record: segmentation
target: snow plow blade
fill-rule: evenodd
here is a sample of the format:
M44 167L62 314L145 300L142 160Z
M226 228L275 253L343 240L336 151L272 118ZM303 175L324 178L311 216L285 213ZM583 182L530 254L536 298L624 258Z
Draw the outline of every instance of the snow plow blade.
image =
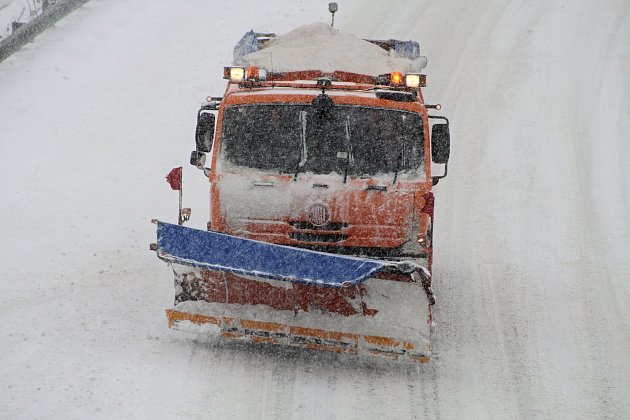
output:
M154 248L159 258L171 264L175 277L175 307L167 310L169 327L192 332L215 334L230 338L332 351L340 353L367 354L423 362L429 361L432 299L429 272L421 260L398 262L375 260L313 251L261 242L214 232L208 232L165 223L157 222L157 244Z

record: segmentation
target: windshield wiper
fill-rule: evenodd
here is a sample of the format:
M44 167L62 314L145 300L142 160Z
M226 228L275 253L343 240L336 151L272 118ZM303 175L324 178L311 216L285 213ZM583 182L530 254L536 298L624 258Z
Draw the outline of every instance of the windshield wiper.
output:
M301 156L296 166L296 168L294 174L294 181L298 180L297 179L298 174L302 165L301 164Z
M344 170L344 176L343 183L347 183L347 178L350 161L351 155L351 145L349 129L349 116L347 116L346 119L346 128L345 126L347 145L346 158L346 162Z
M402 150L400 150L398 155L396 167L394 177L392 184L395 184L397 180L398 174L400 170L401 164L403 159L404 147L404 138L399 138L399 145L403 146L402 147Z
M298 161L295 170L294 177L294 181L296 181L301 168L305 165L307 157L306 142L306 117L307 111L300 111L299 116L299 120L301 124L300 147L300 151Z

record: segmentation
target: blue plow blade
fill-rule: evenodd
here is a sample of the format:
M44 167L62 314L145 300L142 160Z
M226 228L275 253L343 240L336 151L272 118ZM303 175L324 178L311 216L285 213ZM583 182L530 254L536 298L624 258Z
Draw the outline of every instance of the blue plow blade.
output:
M262 242L215 232L209 232L166 223L157 222L157 245L158 256L166 261L196 267L289 282L337 288L357 285L389 266L390 262L324 253Z

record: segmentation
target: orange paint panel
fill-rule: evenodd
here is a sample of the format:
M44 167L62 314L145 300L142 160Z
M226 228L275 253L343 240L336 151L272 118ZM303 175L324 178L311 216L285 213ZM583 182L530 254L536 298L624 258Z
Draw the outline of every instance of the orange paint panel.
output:
M186 313L168 309L166 312L168 320L168 325L170 329L176 321L189 321L193 323L198 325L209 324L213 324L221 326L221 320L218 318L209 316L193 314Z
M333 340L341 342L347 342L349 341L354 344L358 343L358 335L331 331L307 328L299 327L291 327L290 332L292 336L297 336L310 337L328 340Z
M400 346L401 345L401 341L390 338L385 337L373 336L363 336L366 342L372 344L380 346L384 346L391 347L395 348Z
M289 328L287 325L282 324L278 323L268 322L249 320L241 319L240 323L243 328L253 330L258 330L274 332L288 332Z
M411 343L407 342L403 342L403 347L407 350L411 350L415 348L415 347L416 346Z

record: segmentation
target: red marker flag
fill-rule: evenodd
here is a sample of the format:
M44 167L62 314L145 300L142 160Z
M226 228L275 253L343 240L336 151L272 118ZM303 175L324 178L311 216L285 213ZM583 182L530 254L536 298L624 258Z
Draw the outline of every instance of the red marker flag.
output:
M181 190L182 178L182 167L176 167L178 168L173 168L166 177L167 182L168 182L173 190Z

